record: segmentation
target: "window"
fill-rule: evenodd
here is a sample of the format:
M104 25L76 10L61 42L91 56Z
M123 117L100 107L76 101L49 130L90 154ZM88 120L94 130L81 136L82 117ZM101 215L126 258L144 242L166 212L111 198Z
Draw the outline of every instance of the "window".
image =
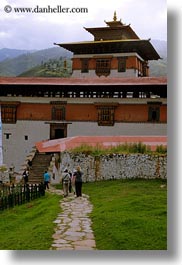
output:
M16 118L17 106L12 104L13 105L9 104L2 104L1 107L1 118L3 123L16 123Z
M52 120L59 120L57 121L61 120L65 120L65 107L61 106L56 106L52 108Z
M81 72L84 73L88 73L89 69L88 68L88 59L82 59L81 62Z
M97 103L94 105L96 105L98 112L98 125L101 126L113 126L115 121L115 109L118 104L112 104L112 105L110 104L106 105L101 103Z
M143 76L148 76L148 64L145 60L145 62L143 62L142 67L143 72Z
M153 103L151 102L148 109L148 121L153 122L159 122L160 120L160 105L158 105L162 103L155 104L157 103L155 103L151 104Z
M103 76L101 75L108 76L110 74L111 60L109 59L97 59L96 62L96 74L99 76Z
M126 72L126 57L119 57L118 60L118 72Z
M26 141L28 140L28 135L26 135L24 136Z
M5 136L7 140L10 139L11 133L4 133Z
M99 107L98 114L98 125L101 126L113 126L114 124L114 110L112 108L108 107L101 107L100 109Z

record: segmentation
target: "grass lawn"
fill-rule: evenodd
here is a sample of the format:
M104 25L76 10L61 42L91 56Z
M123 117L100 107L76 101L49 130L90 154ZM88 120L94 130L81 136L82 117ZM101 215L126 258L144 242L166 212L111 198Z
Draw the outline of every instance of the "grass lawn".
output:
M95 236L97 249L104 250L163 250L167 249L167 193L166 182L161 180L114 180L110 181L106 181L83 184L83 193L90 194L90 199L94 207L91 216L93 223L93 229ZM53 222L56 218L60 210L59 202L61 197L57 195L46 193L45 197L35 200L21 206L17 206L11 209L0 212L0 250L47 250L50 248L55 225Z
M114 181L109 181L89 183L83 184L83 193L88 194L94 207L91 216L93 223L93 229L95 236L97 249L102 250L167 250L167 194L166 181L162 180L112 180ZM161 187L161 185L165 185L165 187Z
M52 222L56 219L57 215L60 211L59 200L60 202L60 196L55 195L46 193L44 197L34 200L29 203L19 206L17 206L11 209L0 212L0 250L46 250L50 248L52 241L52 235L54 231L55 224Z

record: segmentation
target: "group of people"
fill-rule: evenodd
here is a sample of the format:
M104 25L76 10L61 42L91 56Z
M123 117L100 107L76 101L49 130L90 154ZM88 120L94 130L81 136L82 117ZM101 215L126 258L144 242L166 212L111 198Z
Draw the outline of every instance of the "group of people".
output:
M67 197L69 192L71 193L73 189L73 191L77 198L82 196L82 180L83 172L81 170L80 166L77 166L76 170L73 171L73 173L66 168L65 168L63 173L62 176L62 181L64 197Z
M81 170L80 166L77 166L76 170L75 170L72 172L66 168L64 170L62 174L62 185L63 189L64 197L67 197L69 193L70 193L73 191L77 198L82 196L82 179L83 173ZM51 178L49 173L46 171L45 170L44 177L44 183L45 189L49 189L50 178Z
M66 168L64 170L62 174L62 182L64 197L69 196L67 195L73 191L77 198L82 196L82 179L83 173L81 170L80 166L77 166L76 170L75 170L72 172ZM23 174L24 184L28 184L29 172L32 166L32 161L28 160L28 164L27 169L24 170ZM45 171L43 175L44 181L44 185L45 189L49 189L49 185L51 178L50 174L46 171Z

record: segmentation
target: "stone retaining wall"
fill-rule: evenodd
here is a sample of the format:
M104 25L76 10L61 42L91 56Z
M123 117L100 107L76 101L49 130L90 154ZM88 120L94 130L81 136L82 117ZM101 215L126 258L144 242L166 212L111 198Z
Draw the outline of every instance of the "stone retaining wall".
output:
M71 170L75 169L77 165L80 165L83 172L84 172L83 181L86 182L114 179L139 178L160 178L164 179L167 178L167 155L162 155L136 154L117 154L97 156L95 157L89 155L81 154L76 155L68 152L61 153L61 163L63 167L67 167Z

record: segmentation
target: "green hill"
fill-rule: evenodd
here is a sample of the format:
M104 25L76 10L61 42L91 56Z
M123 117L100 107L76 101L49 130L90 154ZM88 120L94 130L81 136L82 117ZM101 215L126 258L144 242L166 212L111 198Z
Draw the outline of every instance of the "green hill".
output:
M18 76L22 73L27 71L50 60L50 59L69 58L71 57L71 53L62 48L54 47L55 48L51 48L30 53L24 54L12 59L10 59L0 62L0 76Z
M150 76L167 76L167 58L163 58L165 59L161 59L157 61L153 61L149 62Z
M19 75L21 77L33 77L31 76L38 77L70 77L72 69L71 66L71 61L68 57L68 59L64 59L60 58L59 60L54 59L50 59L50 60L46 62L36 66L27 71L24 72Z
M9 60L7 59L12 59L21 55L24 54L35 52L35 50L23 50L15 49L4 48L0 49L0 61Z
M166 41L158 40L151 40L152 45L153 45L162 59L161 59L157 61L151 61L149 62L150 72L150 76L167 76L167 43Z

